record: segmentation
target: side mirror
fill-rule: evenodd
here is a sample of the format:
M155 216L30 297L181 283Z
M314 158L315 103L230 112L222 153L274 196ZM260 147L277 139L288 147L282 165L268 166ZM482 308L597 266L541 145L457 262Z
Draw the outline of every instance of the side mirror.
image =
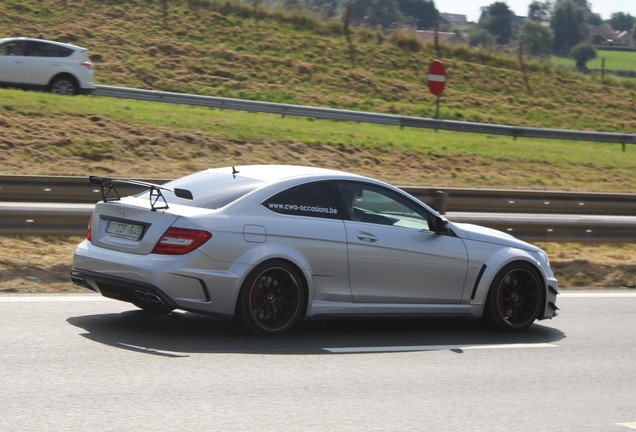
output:
M435 216L434 219L434 224L433 231L438 234L445 234L449 232L448 223L446 219L439 216Z

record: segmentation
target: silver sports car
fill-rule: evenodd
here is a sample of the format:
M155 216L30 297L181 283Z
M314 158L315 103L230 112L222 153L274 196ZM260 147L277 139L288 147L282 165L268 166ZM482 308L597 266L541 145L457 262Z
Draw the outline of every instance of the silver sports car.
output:
M123 179L91 177L92 182L101 185L103 200L96 204L86 239L76 248L70 279L76 284L149 311L165 314L175 309L238 318L252 331L263 336L289 332L300 319L341 316L463 316L482 317L502 330L521 330L538 320L556 316L557 283L543 250L501 232L474 225L449 222L434 210L396 187L373 179L340 171L294 166L256 165L205 170L161 185ZM116 186L129 182L148 189L135 196L120 197Z

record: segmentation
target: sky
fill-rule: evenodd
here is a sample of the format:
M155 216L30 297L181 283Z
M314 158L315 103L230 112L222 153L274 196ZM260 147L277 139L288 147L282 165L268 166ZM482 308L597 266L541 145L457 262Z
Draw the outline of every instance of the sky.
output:
M436 0L435 5L438 10L443 13L453 13L466 15L469 21L476 22L479 18L482 7L487 6L499 0ZM636 17L636 0L588 0L592 11L601 15L602 19L609 19L614 12L622 12L630 15ZM532 0L503 0L516 15L523 16L527 16L528 7Z

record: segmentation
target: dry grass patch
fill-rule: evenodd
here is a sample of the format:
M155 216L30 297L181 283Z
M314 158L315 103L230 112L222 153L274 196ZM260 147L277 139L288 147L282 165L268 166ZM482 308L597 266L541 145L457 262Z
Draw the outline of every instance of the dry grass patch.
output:
M51 237L0 236L0 248L7 252L0 260L0 293L44 293L67 292L88 292L74 286L69 282L69 272L75 247L83 239L79 237ZM546 243L541 245L551 254L552 264L562 289L575 288L615 288L636 287L636 244L614 245L595 245Z

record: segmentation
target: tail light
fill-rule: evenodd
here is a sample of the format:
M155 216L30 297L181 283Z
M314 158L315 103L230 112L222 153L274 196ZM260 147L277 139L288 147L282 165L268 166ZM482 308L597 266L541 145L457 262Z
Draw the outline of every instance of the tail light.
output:
M92 214L91 216L88 223L87 230L87 236L86 234L87 240L92 242Z
M79 65L86 67L90 69L93 69L94 66L92 62L84 61L79 63L81 64Z
M177 255L185 254L194 250L203 244L212 237L212 234L206 231L180 228L169 228L161 237L153 249L152 253L162 254Z

